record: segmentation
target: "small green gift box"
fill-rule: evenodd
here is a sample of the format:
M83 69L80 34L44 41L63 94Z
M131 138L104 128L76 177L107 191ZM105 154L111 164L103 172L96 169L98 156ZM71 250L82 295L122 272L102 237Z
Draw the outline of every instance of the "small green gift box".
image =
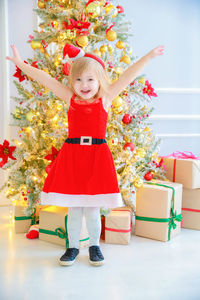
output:
M66 207L50 206L48 207L40 210L39 215L39 239L45 241L57 244L64 246L65 246L67 249L69 245L68 240L67 228L68 208ZM89 243L89 238L86 226L85 217L83 217L82 228L80 236L80 241L79 248L81 248L88 247Z

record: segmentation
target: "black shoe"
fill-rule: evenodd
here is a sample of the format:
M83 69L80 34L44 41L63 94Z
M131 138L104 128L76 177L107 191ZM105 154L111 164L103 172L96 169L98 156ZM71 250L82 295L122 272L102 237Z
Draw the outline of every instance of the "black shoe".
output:
M102 254L100 249L99 246L90 246L89 249L89 262L93 265L98 266L104 264L104 258L103 254Z
M79 249L75 248L68 248L64 254L60 259L59 261L61 265L72 265L74 262L76 257L79 253Z

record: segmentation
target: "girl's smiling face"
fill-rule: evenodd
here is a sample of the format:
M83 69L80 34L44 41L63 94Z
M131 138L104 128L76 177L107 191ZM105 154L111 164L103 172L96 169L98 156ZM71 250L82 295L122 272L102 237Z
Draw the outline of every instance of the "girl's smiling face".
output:
M77 96L85 100L87 100L91 99L98 93L99 87L99 83L96 75L94 71L90 70L85 70L81 75L75 78L73 87L75 92Z

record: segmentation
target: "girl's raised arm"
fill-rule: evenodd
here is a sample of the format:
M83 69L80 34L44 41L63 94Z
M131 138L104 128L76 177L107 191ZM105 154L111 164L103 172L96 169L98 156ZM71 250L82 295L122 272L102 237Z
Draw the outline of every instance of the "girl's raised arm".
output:
M16 65L28 76L35 80L40 84L50 89L56 96L64 101L69 104L69 101L72 95L72 93L71 89L67 86L61 83L52 77L44 71L31 66L23 62L16 47L14 45L10 45L13 51L13 58L6 56L6 59L10 60Z
M114 83L110 85L108 95L107 93L107 98L111 101L119 95L123 90L125 88L138 76L146 64L153 58L159 55L163 55L164 46L158 46L152 50L132 65L124 71L122 75Z

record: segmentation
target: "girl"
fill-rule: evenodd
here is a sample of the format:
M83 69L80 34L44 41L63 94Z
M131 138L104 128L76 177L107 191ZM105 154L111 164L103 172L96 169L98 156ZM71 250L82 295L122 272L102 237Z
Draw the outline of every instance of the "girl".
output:
M41 194L41 204L68 207L68 229L69 247L59 260L61 265L69 265L73 264L79 252L79 239L81 228L83 214L85 215L87 227L90 239L89 250L89 263L96 266L104 264L104 257L99 247L99 243L101 228L100 207L116 208L123 205L122 199L119 189L113 158L105 139L107 119L108 115L108 107L112 104L112 100L118 96L137 76L151 59L159 55L163 55L164 46L159 46L155 48L125 70L118 80L110 85L103 61L98 57L88 53L70 44L66 44L63 50L63 59L67 55L73 60L68 80L69 86L64 85L43 71L33 67L23 62L16 47L12 44L13 57L6 57L21 69L26 74L39 83L50 89L56 96L67 103L68 111L68 137L65 141L51 167L44 184Z

